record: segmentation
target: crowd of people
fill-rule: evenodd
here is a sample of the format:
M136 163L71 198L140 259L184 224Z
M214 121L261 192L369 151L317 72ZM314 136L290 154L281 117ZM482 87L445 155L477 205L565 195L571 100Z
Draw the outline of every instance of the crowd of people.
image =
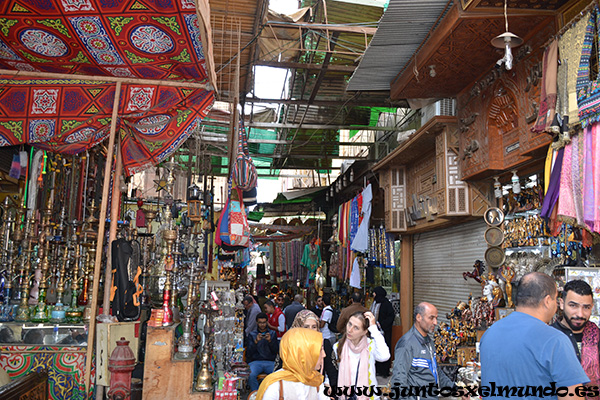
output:
M393 369L390 369L391 345L391 329L395 313L384 289L380 287L374 290L374 301L370 309L364 308L362 293L352 293L351 302L335 319L330 296L326 294L317 300L312 310L305 309L301 295L297 295L284 310L280 309L277 299L263 302L268 315L262 312L256 300L250 295L244 299L247 315L255 321L248 320L246 357L251 370L249 381L250 389L257 392L257 399L320 399L329 399L337 387L338 398L363 400L380 398L376 393L361 393L352 397L338 390L352 387L380 387L379 378L391 375L388 387L443 388L457 389L456 385L444 372L438 363L432 337L438 323L438 311L434 305L424 302L415 307L412 328L395 344ZM577 280L567 283L560 299L554 278L535 271L522 277L517 294L515 312L495 323L484 333L480 344L481 384L479 389L505 387L499 391L483 393L485 397L510 398L504 390L522 387L562 388L569 397L597 397L600 383L600 329L590 319L594 305L592 289L585 281ZM430 390L402 392L397 398L414 399L438 398L439 394ZM542 396L524 394L520 397L537 398L541 397L558 398L556 391ZM562 311L562 317L549 325L555 316L558 306ZM261 384L258 380L259 374L268 374Z

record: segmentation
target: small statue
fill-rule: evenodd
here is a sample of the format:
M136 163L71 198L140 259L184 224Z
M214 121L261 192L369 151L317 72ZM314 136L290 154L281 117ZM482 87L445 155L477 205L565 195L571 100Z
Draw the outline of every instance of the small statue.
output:
M481 276L482 276L485 269L485 268L482 261L480 260L476 260L473 266L473 268L474 268L472 272L463 272L463 277L466 281L469 277L477 281L479 283L481 283Z
M514 266L513 262L508 264L504 266L501 271L501 276L505 279L506 283L505 287L506 293L507 303L507 307L512 308L515 306L512 300L512 282L515 276L514 268L511 267L511 264Z
M504 300L504 294L500 286L494 286L492 289L493 300L492 301L492 305L494 308L499 307L504 307L506 304Z
M314 283L315 288L318 294L318 296L323 296L324 291L322 290L325 288L326 284L326 279L322 272L322 266L318 266L317 269L316 273L316 277Z
M492 302L494 297L493 292L494 287L499 287L499 286L494 277L491 273L487 276L489 277L483 282L485 283L483 287L482 294L490 304Z

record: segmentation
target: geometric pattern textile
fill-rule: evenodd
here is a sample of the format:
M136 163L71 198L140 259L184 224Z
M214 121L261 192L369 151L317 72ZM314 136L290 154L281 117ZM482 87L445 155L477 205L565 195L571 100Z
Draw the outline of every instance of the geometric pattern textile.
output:
M77 154L103 141L109 134L116 83L79 80L76 74L167 80L191 81L198 83L208 83L200 28L194 0L0 0L0 68L24 71L22 76L0 76L0 147L28 143L38 148L66 154ZM130 175L162 161L181 145L199 125L214 102L214 93L207 90L124 83L121 91L117 127L121 140L123 162L126 175ZM31 71L63 73L70 79L28 79L25 74Z
M0 4L0 68L61 73L157 79L191 80L203 83L207 78L203 48L200 37L200 28L194 1L182 0L2 0Z
M86 352L81 352L82 347L48 346L22 345L18 346L1 346L0 351L0 365L13 380L26 375L30 372L45 370L48 374L48 399L57 400L84 400L92 397L93 385L90 389L89 397L85 395L85 386L84 377ZM95 374L94 362L93 361L91 375L93 382Z
M77 80L6 78L0 77L0 147L27 143L41 149L67 154L77 154L103 141L109 134L115 89L115 84ZM200 124L214 101L213 92L202 89L192 89L162 86L123 84L121 90L117 127L121 140L121 153L126 175L132 175L164 160L181 145Z

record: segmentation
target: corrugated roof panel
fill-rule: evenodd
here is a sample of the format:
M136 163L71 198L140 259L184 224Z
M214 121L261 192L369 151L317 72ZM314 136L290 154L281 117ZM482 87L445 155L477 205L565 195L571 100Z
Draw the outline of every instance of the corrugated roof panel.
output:
M348 84L347 90L352 91L369 90L389 90L391 82L407 63L423 41L447 6L449 0L390 0L389 5L379 23L378 29Z

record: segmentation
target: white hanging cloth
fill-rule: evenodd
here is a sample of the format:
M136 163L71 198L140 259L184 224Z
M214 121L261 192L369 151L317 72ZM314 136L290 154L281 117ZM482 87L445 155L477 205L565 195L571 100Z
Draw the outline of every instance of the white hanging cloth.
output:
M362 210L363 218L359 226L355 237L351 244L351 250L363 253L367 252L369 248L369 232L370 218L372 210L372 202L373 196L371 183L362 191Z

